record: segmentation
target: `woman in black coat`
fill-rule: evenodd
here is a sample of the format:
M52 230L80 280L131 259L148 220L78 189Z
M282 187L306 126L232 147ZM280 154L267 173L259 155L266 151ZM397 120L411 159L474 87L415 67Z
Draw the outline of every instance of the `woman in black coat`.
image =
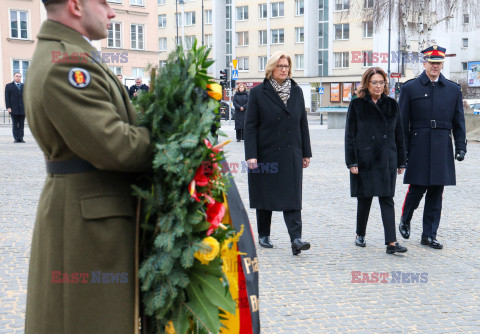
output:
M373 196L378 196L380 205L385 235L386 252L390 254L397 252L406 252L408 249L396 242L395 219L393 196L395 192L396 174L402 174L406 166L406 157L401 119L397 102L388 96L387 74L380 68L374 67L368 69L363 75L361 85L357 92L358 98L351 101L348 112L345 133L345 144L346 164L350 171L350 181L351 197L357 197L357 236L355 242L356 246L366 247L365 237L367 222Z
M266 65L265 73L266 77L262 83L251 90L247 109L245 127L245 156L250 169L248 176L250 207L257 209L257 223L260 246L268 248L273 248L270 238L270 231L272 211L282 211L290 237L293 255L297 255L303 250L310 249L310 243L301 241L302 227L301 215L302 201L302 169L308 167L312 155L304 100L301 88L291 78L291 57L280 51L272 55Z
M247 108L248 100L248 94L246 88L244 84L239 84L236 92L233 98L233 102L235 109L234 118L235 116L235 125L237 143L244 139L244 130L245 116Z

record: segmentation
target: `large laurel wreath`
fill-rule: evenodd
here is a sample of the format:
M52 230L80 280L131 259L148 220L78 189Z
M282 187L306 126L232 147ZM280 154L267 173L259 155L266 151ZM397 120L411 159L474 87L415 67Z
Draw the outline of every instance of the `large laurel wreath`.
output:
M204 47L196 48L196 42L191 50L185 51L179 48L170 55L166 66L160 69L157 74L153 71L150 91L141 95L136 102L139 110L139 124L150 129L154 149L153 172L146 183L134 187L135 194L143 200L142 227L142 248L146 253L139 272L145 312L153 321L154 330L160 334L173 325L177 334L190 333L219 333L225 312L235 313L235 303L232 299L227 280L222 270L221 252L228 247L235 236L235 230L230 226L225 226L221 223L225 210L224 204L228 183L227 175L222 172L220 162L224 159L222 145L217 143L219 121L218 110L221 91L206 71L213 61L207 59L209 50Z

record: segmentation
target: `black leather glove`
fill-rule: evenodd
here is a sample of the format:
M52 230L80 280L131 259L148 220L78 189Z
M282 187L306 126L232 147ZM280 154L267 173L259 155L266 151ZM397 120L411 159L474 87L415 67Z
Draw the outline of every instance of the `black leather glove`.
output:
M462 150L456 150L456 152L455 156L456 160L461 161L463 161L465 156L466 152Z

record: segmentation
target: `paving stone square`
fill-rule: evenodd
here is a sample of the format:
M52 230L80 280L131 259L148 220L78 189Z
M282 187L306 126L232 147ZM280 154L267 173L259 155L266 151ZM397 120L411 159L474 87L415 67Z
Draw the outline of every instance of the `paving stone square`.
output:
M397 231L397 240L409 249L404 255L389 255L385 253L384 237L378 201L373 202L366 234L367 248L354 246L356 209L356 199L349 197L349 172L344 163L344 130L330 130L313 118L309 124L313 155L310 167L304 170L303 193L303 239L310 241L313 247L296 257L291 254L288 234L280 212L274 212L271 238L276 248L270 249L258 248L260 275L260 312L262 333L308 333L465 332L480 332L480 248L478 242L480 235L480 142L469 143L466 158L462 163L456 162L457 186L444 188L443 209L438 238L444 245L444 250L434 250L420 244L423 201L413 216L411 239L403 240ZM0 163L1 167L0 228L0 333L24 333L24 324L27 274L31 239L38 201L45 175L44 158L27 127L24 144L14 144L10 127L0 125ZM243 142L236 142L232 123L223 122L222 129L232 141L226 148L228 161L241 163L244 159ZM248 213L257 242L255 210L249 209L247 175L240 170L234 177ZM388 283L351 283L354 270L363 273L389 273ZM397 181L395 208L398 223L407 187L400 176ZM428 282L391 282L396 271L408 275L427 274Z

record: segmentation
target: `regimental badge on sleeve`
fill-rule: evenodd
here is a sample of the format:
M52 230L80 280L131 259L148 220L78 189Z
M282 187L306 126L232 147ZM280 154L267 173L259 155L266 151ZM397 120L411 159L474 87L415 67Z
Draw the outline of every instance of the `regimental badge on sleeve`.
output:
M88 86L91 80L91 78L90 73L86 70L81 68L75 67L77 68L72 68L68 73L68 80L70 84L76 88L84 88Z

